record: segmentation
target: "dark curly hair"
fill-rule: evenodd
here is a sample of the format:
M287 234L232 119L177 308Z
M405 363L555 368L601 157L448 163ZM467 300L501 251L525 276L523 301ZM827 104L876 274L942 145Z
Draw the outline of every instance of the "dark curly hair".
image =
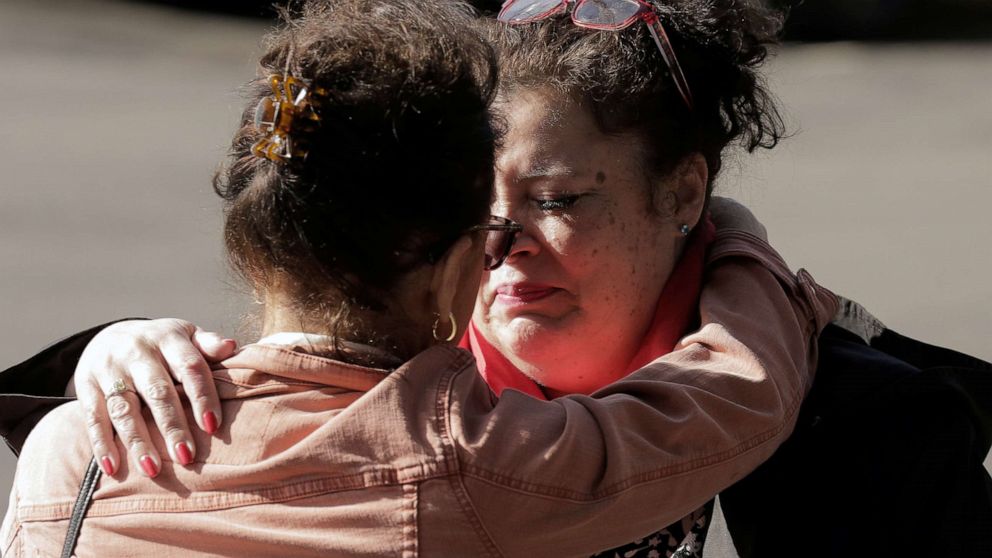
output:
M680 61L694 97L694 108L691 112L683 102L665 64L645 25L639 22L619 32L590 30L574 25L566 15L558 15L539 22L514 26L490 21L484 24L487 35L500 53L500 89L511 94L515 88L550 88L557 93L567 95L587 105L603 133L636 132L646 143L649 171L663 177L673 171L684 157L696 151L706 157L709 173L708 195L721 168L725 148L735 142L749 150L774 147L784 135L784 125L772 98L757 70L767 56L769 46L777 43L784 19L783 13L740 0L674 0L662 3L652 0Z
M225 240L231 263L255 286L268 286L277 277L291 277L292 285L279 284L298 300L300 311L339 322L346 306L381 312L393 287L406 273L444 253L466 229L485 220L491 196L495 134L488 111L496 86L495 54L472 27L473 13L456 2L410 2L403 0L307 2L266 39L256 81L249 85L245 110L226 165L215 175L214 189L226 201ZM253 156L250 148L263 135L253 122L256 103L272 94L267 77L285 73L327 90L326 98L316 107L321 123L308 139L309 153L302 164L279 163Z

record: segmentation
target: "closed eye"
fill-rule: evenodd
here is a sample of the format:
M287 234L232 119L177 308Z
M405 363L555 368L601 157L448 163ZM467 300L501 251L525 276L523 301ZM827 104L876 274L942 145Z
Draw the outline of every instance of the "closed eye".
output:
M536 199L534 200L540 210L547 212L562 211L568 209L574 205L578 199L583 196L580 194L573 194L571 195L562 195L546 199Z

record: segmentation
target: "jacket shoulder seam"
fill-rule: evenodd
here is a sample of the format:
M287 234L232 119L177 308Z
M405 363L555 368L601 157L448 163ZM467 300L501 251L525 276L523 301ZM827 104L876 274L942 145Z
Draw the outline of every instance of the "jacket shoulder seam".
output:
M499 557L503 555L499 550L491 534L486 528L473 503L462 478L462 465L458 459L451 428L451 417L452 395L455 379L464 372L476 373L472 368L475 359L461 350L451 349L457 353L450 370L439 380L436 395L436 427L442 440L443 452L448 469L453 473L449 478L449 485L464 515L491 556Z

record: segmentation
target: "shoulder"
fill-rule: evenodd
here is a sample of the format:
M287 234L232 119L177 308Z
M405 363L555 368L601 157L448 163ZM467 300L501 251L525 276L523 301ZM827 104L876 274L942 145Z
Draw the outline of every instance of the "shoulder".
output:
M389 397L394 398L393 408L402 409L407 416L415 416L420 428L428 428L442 439L449 439L452 415L481 404L486 405L491 403L491 392L478 372L474 356L468 351L452 346L438 345L423 351L387 377L378 387L388 389Z
M85 420L83 410L78 402L70 402L56 408L45 416L27 438L19 459L14 482L14 486L19 495L19 506L45 506L52 519L69 516L81 481L92 456L91 450L85 431Z
M336 419L338 428L346 430L340 434L364 450L355 450L373 462L388 463L392 460L407 462L426 457L434 464L426 469L437 472L436 465L447 463L443 458L450 444L451 416L470 399L483 397L482 393L469 396L465 394L464 380L469 379L470 383L483 382L476 369L474 357L469 352L452 346L436 345L418 354L391 373L363 396L349 406L346 412ZM361 425L360 429L351 432L346 425ZM377 445L369 446L367 440L377 440Z
M828 289L817 283L804 268L793 273L783 258L766 240L745 230L733 229L718 230L707 256L706 267L707 283L717 277L729 278L731 284L739 285L742 291L748 290L753 283L769 283L770 277L783 290L793 305L797 306L814 331L819 332L835 317L839 305L837 296ZM742 296L747 296L747 292L741 292Z
M442 345L437 345L422 352L404 364L393 373L388 376L384 382L398 384L404 390L411 388L419 390L429 386L442 391L451 383L454 378L468 372L477 375L474 356L466 350L454 346Z

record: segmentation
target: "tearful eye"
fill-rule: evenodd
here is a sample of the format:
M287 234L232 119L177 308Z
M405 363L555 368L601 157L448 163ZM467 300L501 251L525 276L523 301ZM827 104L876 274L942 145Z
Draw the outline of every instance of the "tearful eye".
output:
M563 195L548 199L537 199L535 202L540 210L549 212L554 211L561 211L572 207L581 196L581 195L576 194L574 195Z

